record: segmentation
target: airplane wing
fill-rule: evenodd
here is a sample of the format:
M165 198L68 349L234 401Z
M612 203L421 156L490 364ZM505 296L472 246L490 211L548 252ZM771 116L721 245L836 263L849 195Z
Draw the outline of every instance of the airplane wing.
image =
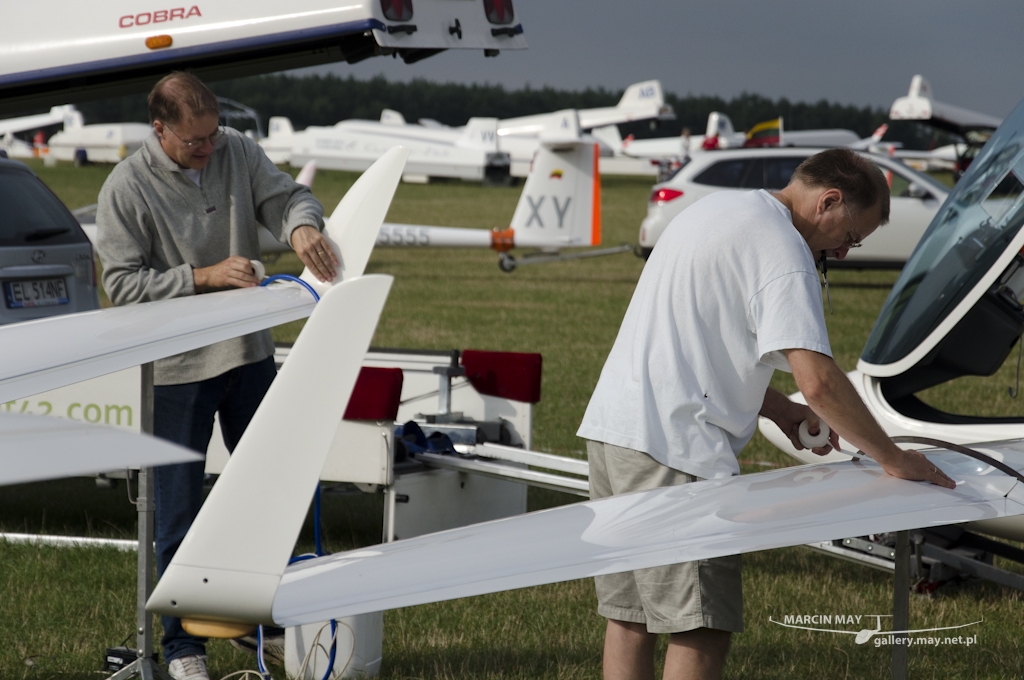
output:
M38 416L5 414L0 419L0 484L17 484L131 468L139 468L201 460L201 456L179 446L154 438L112 428Z
M233 290L54 317L0 327L0 344L6 349L0 366L0 403L77 382L308 316L316 304L310 294L296 284L290 283L265 287ZM402 172L408 152L399 146L390 150L357 180L340 202L324 232L340 262L338 282L361 275ZM304 271L304 275L321 294L333 284L321 284Z
M273 287L232 290L54 317L0 327L0 344L5 348L4 359L0 364L0 402L9 401L141 364L308 316L316 303L311 295L294 284L280 284Z
M290 566L284 573L273 604L273 620L280 625L291 626L357 614L654 566L868 534L1024 514L1024 485L986 465L955 453L939 450L927 456L959 483L955 490L895 479L870 460L790 468L649 491L582 503L315 559ZM1002 447L1003 460L1024 470L1024 443Z

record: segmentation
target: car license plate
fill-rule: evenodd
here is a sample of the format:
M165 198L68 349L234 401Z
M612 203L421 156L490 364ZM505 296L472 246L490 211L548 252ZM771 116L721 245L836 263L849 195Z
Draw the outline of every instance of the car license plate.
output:
M63 278L11 281L4 282L5 295L8 308L29 308L45 306L68 304L69 300L66 285Z

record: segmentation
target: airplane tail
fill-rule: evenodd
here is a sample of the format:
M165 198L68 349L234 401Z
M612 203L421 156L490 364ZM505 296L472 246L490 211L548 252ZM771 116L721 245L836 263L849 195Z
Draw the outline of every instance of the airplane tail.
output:
M580 141L575 113L570 111L571 117L564 112L555 115L552 126L548 126L541 135L542 142L535 156L509 228L514 246L553 249L571 246L595 246L601 244L600 176L598 168L599 148L597 144ZM575 138L569 133L575 125Z
M710 150L722 148L728 148L733 145L733 140L736 136L735 130L732 122L730 118L727 114L716 111L709 112L703 144L704 150Z
M857 150L866 150L878 144L888 130L888 125L884 123L878 127L871 136L861 139L854 143L849 145L849 148Z
M664 98L660 80L651 80L630 85L625 91L615 108L622 110L634 110L646 113L652 110L657 114L664 105Z
M591 135L607 148L615 155L620 155L628 144L632 139L632 134L625 141L621 136L619 129L617 125L609 125L591 130Z
M497 134L498 118L470 118L465 127L461 136L454 143L461 148L478 149L494 152L498 152Z
M290 135L294 133L294 129L289 118L281 116L274 116L269 119L268 128L268 135L269 137Z
M64 108L63 125L64 131L83 128L84 126L84 118L81 112L70 105Z
M546 116L539 137L540 143L508 229L491 231L427 225L384 223L376 243L383 246L418 247L489 247L505 256L513 248L521 247L555 251L566 247L599 245L601 241L599 154L599 145L582 139L576 110L565 110Z
M386 108L381 111L380 119L380 123L387 125L405 125L406 121L403 115L399 112L391 109Z

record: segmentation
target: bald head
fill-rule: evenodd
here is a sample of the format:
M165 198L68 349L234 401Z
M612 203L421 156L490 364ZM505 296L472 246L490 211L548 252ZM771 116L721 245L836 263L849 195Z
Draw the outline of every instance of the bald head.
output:
M150 122L159 121L173 125L188 124L196 119L211 114L219 116L220 110L216 95L196 76L188 72L176 71L161 79L153 88L148 97L148 105Z

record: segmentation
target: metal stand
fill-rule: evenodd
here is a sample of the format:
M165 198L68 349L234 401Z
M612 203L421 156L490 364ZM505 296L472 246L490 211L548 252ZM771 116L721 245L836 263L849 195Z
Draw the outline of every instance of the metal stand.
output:
M901 531L896 533L895 560L895 572L893 598L893 624L894 638L906 637L909 626L910 564L910 548L909 531ZM901 644L894 644L892 652L892 680L906 680L908 664L908 646Z
M142 468L138 475L138 491L136 503L138 518L138 536L136 646L137 659L109 677L109 680L125 680L137 676L143 680L173 680L156 661L153 654L153 617L145 608L153 588L155 568L155 557L153 548L154 534L154 497L152 468ZM141 430L150 435L153 431L153 364L142 365L141 396L142 411L141 418Z

